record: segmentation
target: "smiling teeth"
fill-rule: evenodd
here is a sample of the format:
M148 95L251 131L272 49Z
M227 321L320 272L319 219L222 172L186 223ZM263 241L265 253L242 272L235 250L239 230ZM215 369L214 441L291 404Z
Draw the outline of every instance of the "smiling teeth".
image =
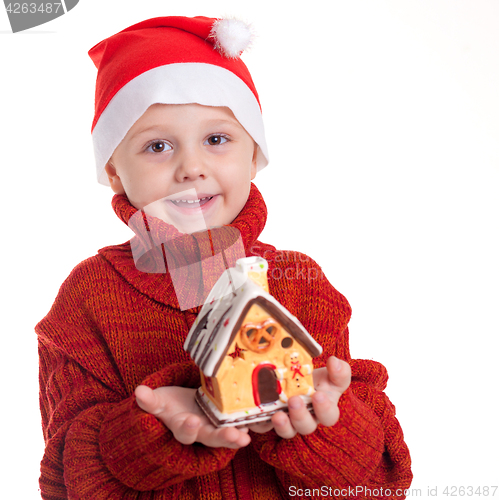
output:
M198 202L211 198L209 199L213 198L209 196L196 200L181 200L183 199L176 200L172 200L173 202L178 204L178 203L182 202L183 203L190 203L188 204L196 203L200 203Z

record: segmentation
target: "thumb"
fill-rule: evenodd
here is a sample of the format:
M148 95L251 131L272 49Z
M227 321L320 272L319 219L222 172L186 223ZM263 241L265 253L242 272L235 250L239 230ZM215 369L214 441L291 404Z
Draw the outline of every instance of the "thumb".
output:
M158 402L158 398L153 389L152 389L147 386L143 385L139 385L135 390L135 394L137 405L143 410L149 413L153 414L157 414L162 410Z
M351 369L348 363L333 356L331 356L328 360L326 365L327 369L328 376L330 383L334 385L340 393L345 392L349 386L351 381Z

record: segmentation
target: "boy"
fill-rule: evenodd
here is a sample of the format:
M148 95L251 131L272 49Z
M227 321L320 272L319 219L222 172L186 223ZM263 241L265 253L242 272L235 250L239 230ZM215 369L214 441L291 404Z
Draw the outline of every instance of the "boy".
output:
M402 498L411 481L410 458L393 407L382 391L387 381L386 369L376 362L350 359L347 326L351 311L346 299L327 282L316 263L300 253L279 251L257 240L267 219L264 201L252 181L268 161L258 96L249 72L239 57L248 33L238 22L199 18L168 17L148 20L133 26L97 44L89 53L98 68L93 134L99 182L108 183L116 194L112 203L117 215L137 233L132 242L105 248L75 268L62 287L51 311L36 327L39 338L41 407L46 449L42 462L40 484L43 498L270 499L306 496L368 498ZM208 228L234 228L239 236L246 255L263 255L269 262L269 289L321 344L325 353L315 360L313 405L315 417L308 413L299 397L289 399L289 415L279 411L271 422L242 429L214 429L194 402L195 389L200 385L199 371L181 346L201 307L181 307L207 294L210 274L201 260L205 231L184 231L182 224L201 215ZM186 277L180 294L174 271L187 265L200 271L193 281ZM168 269L160 273L153 265L159 253L151 250L151 241L167 243L161 246ZM173 214L171 219L146 216L147 209L158 202ZM145 221L142 228L135 223L137 216ZM181 224L171 222L180 213ZM287 280L290 271L296 279Z

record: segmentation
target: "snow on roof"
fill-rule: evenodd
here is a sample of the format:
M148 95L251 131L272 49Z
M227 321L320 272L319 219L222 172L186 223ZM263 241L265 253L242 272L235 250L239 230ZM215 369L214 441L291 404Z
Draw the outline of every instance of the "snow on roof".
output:
M256 303L264 309L285 327L288 332L310 352L311 356L316 357L322 353L322 348L309 334L298 319L294 316L273 297L250 279L244 271L245 264L263 261L267 269L267 263L263 258L251 257L237 260L237 267L228 269L221 276L210 293L205 304L202 308L191 329L185 341L184 348L190 355L206 376L215 376L250 307Z

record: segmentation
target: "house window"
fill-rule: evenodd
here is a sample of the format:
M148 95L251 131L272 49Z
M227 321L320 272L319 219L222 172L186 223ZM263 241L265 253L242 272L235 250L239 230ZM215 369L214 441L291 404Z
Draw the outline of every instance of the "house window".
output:
M260 353L268 351L269 349L273 347L277 339L277 335L279 331L279 324L274 319L270 318L260 324L248 323L242 326L241 331L241 335L242 343L249 349L254 352Z

